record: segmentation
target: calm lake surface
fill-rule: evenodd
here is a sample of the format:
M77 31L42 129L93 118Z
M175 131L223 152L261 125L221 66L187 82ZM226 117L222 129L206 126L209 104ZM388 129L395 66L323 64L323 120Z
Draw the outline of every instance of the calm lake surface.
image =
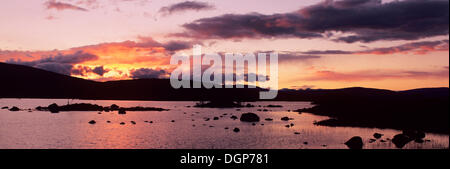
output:
M58 99L0 99L0 107L8 106L9 107L16 106L22 109L33 109L38 106L47 106L52 103L60 105L79 103L90 103L105 106L116 104L122 107L142 106L149 107L158 107L170 109L170 111L129 112L125 115L120 115L116 112L69 112L62 112L55 114L49 112L27 111L11 112L7 110L0 110L0 149L68 149L72 148L91 149L196 149L332 149L347 148L343 143L354 136L361 136L364 141L364 148L375 149L396 148L392 141L368 143L374 132L385 134L381 139L391 138L402 131L388 129L314 126L313 122L328 119L328 117L288 111L312 106L307 102L252 102L257 107L236 109L195 108L186 106L193 106L196 102L134 101L76 100ZM427 133L426 138L431 141L420 144L413 142L408 143L404 148L421 149L449 148L449 135ZM231 119L231 115L239 116L247 112L252 112L260 115L261 121L255 125ZM260 107L271 104L284 106L280 108L266 108ZM294 119L287 122L279 119L286 116ZM236 126L241 131L237 133L232 131ZM269 109L267 112L257 111L257 109ZM89 124L89 120L96 120L96 124ZM264 118L272 118L274 121L265 121ZM284 126L293 123L293 127L288 128ZM205 122L204 118L210 118L211 120ZM213 120L214 117L220 117L219 120ZM143 121L153 121L153 123L147 123ZM136 121L135 125L129 121ZM124 121L126 125L119 125Z

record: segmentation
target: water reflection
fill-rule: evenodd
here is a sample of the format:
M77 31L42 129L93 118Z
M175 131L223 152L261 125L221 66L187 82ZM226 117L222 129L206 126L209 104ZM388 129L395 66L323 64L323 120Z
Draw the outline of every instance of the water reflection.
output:
M386 138L391 138L402 131L385 129L316 126L312 123L328 118L305 113L299 114L290 110L312 106L306 102L256 102L257 107L236 109L219 109L186 107L196 104L192 102L131 101L69 100L70 103L91 103L106 106L114 104L124 107L140 106L165 108L171 110L163 112L129 112L125 115L120 115L115 112L68 112L63 112L56 114L36 111L30 112L26 111L12 112L5 110L0 110L0 148L130 148L134 149L161 148L191 148L200 149L223 148L229 149L242 148L261 148L294 149L303 148L312 149L335 148L346 148L344 142L354 136L361 136L365 144L363 148L382 149L396 147ZM23 109L34 108L38 106L44 106L54 103L61 105L67 104L68 100L62 99L0 99L0 107L7 106L17 106ZM427 134L426 139L432 140L423 144L411 142L404 147L413 149L448 148L449 142L449 135ZM239 116L247 112L252 112L258 114L262 120L254 125L231 119L232 115ZM268 108L267 112L257 111L259 105L264 106L270 104L284 106L280 108ZM373 143L368 143L374 132L385 134L382 138ZM286 116L294 119L289 121L283 121L279 119ZM241 130L237 134L231 130L236 127ZM96 124L89 124L89 120L96 120ZM274 121L265 121L264 118L272 118ZM212 119L219 116L218 120ZM129 122L134 120L136 124ZM126 125L120 125L123 121ZM286 128L292 123L292 127ZM210 118L209 122L204 120Z

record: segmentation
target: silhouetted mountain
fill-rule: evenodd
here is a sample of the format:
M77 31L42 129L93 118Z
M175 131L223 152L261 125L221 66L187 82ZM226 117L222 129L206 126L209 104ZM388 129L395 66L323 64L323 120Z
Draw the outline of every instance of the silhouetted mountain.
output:
M51 72L26 66L2 63L0 63L0 78L2 81L0 84L0 98L66 98L89 99L131 100L211 100L215 99L234 100L255 100L259 95L259 89L247 89L249 88L239 89L234 88L232 89L176 89L172 88L168 79L150 79L128 80L103 82L99 82L72 77Z

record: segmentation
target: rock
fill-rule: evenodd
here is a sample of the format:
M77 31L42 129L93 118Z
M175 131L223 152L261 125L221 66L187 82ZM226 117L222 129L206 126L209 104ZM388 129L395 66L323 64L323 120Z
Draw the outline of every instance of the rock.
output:
M211 128L215 126L210 125L209 127Z
M292 123L289 125L292 127L295 125Z
M52 113L59 113L59 106L55 103L52 104L48 106L48 110Z
M219 117L214 117L213 120L219 120Z
M151 123L153 123L153 121L148 122Z
M362 149L363 147L363 142L361 137L357 136L356 136L354 137L353 137L349 140L346 142L345 143L349 149Z
M388 141L384 140L380 140L380 142L381 142L383 143Z
M98 112L98 114L103 114L100 112Z
M307 142L303 142L304 145L307 145L309 143Z
M92 120L87 123L91 124L96 124L96 121L94 120Z
M118 105L114 104L113 103L110 107L111 110L118 110L120 107Z
M9 107L5 106L5 107L0 108L2 109L9 109Z
M398 148L402 148L408 143L413 140L414 139L412 139L408 136L405 134L398 134L393 137L392 141L395 145Z
M376 139L369 139L369 143L372 143L376 141Z
M14 106L14 108L13 106L10 110L9 108L9 111L20 111L20 109L19 108Z
M279 108L284 106L278 105L268 105L265 107L272 107L273 108L278 107Z
M255 124L257 123L252 123L253 126L257 125Z
M171 120L172 123L176 121L175 120Z
M234 116L229 117L234 120L235 120L239 117L233 115Z
M282 117L281 120L284 121L289 121L291 119L288 117Z
M107 123L111 123L111 121L107 121Z
M246 107L255 107L255 106L249 103L244 106Z
M288 125L285 125L286 128L290 128L292 126Z
M223 129L227 130L230 128L226 127Z
M260 120L259 116L253 113L245 113L241 115L240 120L240 121L245 122L259 122Z
M211 119L209 118L205 118L205 121L209 121Z
M373 136L374 138L379 139L384 135L379 133L374 133Z
M120 125L125 125L125 122L121 122Z
M295 135L299 135L301 133L297 132L294 132Z
M120 109L118 112L118 114L126 114L126 111L124 109Z
M148 121L143 121L146 123L148 123Z
M264 120L269 121L273 121L273 119L271 118L267 118Z
M135 125L137 123L134 121L130 121L131 123Z
M236 132L240 132L240 129L238 128L234 128L233 131Z

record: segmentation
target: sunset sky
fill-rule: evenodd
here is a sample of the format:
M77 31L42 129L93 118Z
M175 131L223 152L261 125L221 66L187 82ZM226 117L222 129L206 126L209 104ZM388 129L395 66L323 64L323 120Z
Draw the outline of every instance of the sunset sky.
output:
M147 78L167 78L173 68L169 63L171 56L177 52L192 53L192 44L202 44L204 53L275 51L279 53L279 88L339 88L356 86L400 90L427 87L449 87L449 0L443 0L300 0L202 0L195 1L173 0L5 0L0 3L0 62L26 65L68 75L100 81Z

